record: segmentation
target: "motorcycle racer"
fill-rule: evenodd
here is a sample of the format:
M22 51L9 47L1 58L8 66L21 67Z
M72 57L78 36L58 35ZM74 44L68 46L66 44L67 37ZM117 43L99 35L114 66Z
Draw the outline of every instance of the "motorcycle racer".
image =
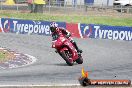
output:
M82 53L82 50L78 48L78 47L76 43L71 37L71 33L65 29L57 26L59 25L55 22L52 22L50 25L50 29L52 33L52 37L56 36L56 34L60 35L62 35L60 34L65 35L66 38L73 44L76 49L78 53Z

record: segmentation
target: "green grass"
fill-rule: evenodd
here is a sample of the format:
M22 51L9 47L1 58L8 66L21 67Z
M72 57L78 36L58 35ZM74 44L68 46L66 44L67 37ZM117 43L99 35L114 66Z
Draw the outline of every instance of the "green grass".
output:
M6 59L4 58L6 57L4 53L2 52L0 52L0 62Z
M71 15L70 16L64 15L56 15L46 14L42 14L26 13L0 13L0 17L4 17L15 18L25 19L34 20L38 20L53 21L68 22L79 23L94 24L101 24L106 25L121 26L132 26L132 17L126 17L128 18L124 17L123 18L117 17L112 16L114 17L102 16L87 16Z

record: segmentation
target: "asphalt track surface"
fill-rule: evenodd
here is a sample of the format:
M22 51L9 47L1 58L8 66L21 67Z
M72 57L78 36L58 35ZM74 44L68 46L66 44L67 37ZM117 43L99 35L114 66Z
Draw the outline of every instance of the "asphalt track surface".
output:
M83 51L84 64L80 65L79 65L75 63L74 66L67 66L67 65L63 59L57 54L53 51L55 50L51 48L51 38L50 36L30 35L25 35L21 34L15 35L17 34L4 33L6 34L0 33L0 46L4 47L9 48L16 51L22 52L22 53L31 55L37 58L39 60L33 64L28 66L12 69L0 69L0 85L46 85L67 84L79 84L78 79L80 75L81 77L81 70L83 66L87 72L88 70L89 72L89 78L92 79L128 79L132 80L132 42L124 41L115 41L103 39L75 39L80 47Z

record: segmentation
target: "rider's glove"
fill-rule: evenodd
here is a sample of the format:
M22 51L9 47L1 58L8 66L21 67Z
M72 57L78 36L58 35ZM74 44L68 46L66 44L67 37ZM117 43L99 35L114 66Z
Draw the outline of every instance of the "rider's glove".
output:
M69 38L71 35L69 32L66 36L66 38Z
M66 35L66 38L69 38L69 35Z

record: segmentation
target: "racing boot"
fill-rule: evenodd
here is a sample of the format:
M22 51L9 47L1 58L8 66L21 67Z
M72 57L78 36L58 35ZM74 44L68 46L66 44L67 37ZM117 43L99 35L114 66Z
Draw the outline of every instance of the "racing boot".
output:
M76 50L80 53L84 52L80 49L78 49Z
M76 43L77 42L72 42L76 49L78 53L82 53L83 51L80 49L78 47Z

